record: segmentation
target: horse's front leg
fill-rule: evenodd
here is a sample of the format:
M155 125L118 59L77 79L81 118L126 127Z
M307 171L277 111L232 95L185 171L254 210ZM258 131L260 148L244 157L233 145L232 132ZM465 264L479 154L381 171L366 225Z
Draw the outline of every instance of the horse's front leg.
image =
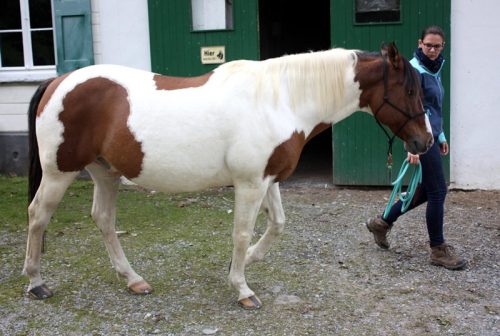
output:
M279 183L274 183L269 188L263 202L263 207L267 214L267 228L265 232L256 244L250 247L247 252L246 257L245 264L248 265L253 262L262 260L274 241L278 238L284 229L285 217L280 195L279 187Z
M229 276L229 280L232 286L234 286L239 293L238 301L241 306L246 309L256 309L261 307L261 303L252 290L248 286L244 275L245 265L245 257L250 244L257 215L266 190L266 186L261 184L246 184L244 185L235 185L235 211L233 233L233 248L232 261Z

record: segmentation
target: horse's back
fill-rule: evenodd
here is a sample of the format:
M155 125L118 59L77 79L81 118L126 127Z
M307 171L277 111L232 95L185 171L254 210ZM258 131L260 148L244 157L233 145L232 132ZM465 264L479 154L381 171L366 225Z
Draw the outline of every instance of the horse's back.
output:
M141 185L168 191L196 190L212 186L233 184L232 170L241 168L244 164L237 157L243 155L242 151L253 151L251 142L243 139L254 133L248 120L252 118L248 98L240 94L238 99L232 99L230 92L205 84L202 78L195 79L200 86L166 90L158 87L153 73L117 66L98 65L81 69L56 80L45 105L40 109L36 135L41 139L40 149L44 154L42 164L47 168L62 171L78 171L94 161L105 162L115 171ZM273 149L269 148L268 153L250 153L254 162L246 163L254 169L253 165L263 169L266 157Z

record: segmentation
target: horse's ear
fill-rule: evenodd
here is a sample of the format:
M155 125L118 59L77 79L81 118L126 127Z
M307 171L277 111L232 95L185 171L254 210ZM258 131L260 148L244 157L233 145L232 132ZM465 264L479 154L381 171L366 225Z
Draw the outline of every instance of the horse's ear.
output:
M400 60L400 55L395 43L393 42L391 42L391 43L387 45L387 54L389 62L392 64L395 69L398 69Z
M386 55L387 57L388 49L388 44L384 42L383 42L380 47L380 51L381 55L385 57Z

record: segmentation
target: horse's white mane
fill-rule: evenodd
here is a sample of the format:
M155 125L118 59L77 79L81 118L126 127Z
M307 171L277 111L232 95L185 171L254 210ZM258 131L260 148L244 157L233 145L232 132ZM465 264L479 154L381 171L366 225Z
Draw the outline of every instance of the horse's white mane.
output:
M292 55L288 55L259 62L237 61L224 64L228 76L233 72L248 71L255 75L256 93L256 100L259 100L263 91L271 88L275 105L280 98L280 92L282 84L286 84L292 108L298 107L301 103L314 101L321 113L330 114L331 110L343 105L346 74L349 69L353 70L357 62L356 50L338 49Z

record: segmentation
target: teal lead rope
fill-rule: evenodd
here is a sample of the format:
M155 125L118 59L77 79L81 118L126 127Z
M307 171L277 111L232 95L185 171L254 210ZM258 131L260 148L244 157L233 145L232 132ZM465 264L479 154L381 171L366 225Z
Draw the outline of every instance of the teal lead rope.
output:
M422 169L420 161L414 169L412 174L407 188L406 193L402 193L403 180L405 175L408 170L410 165L408 160L405 160L402 165L400 169L399 173L396 179L392 184L394 186L387 205L383 215L383 219L386 219L395 200L397 196L398 196L402 203L401 213L405 213L410 205L413 198L415 194L418 184L420 184L422 180Z

